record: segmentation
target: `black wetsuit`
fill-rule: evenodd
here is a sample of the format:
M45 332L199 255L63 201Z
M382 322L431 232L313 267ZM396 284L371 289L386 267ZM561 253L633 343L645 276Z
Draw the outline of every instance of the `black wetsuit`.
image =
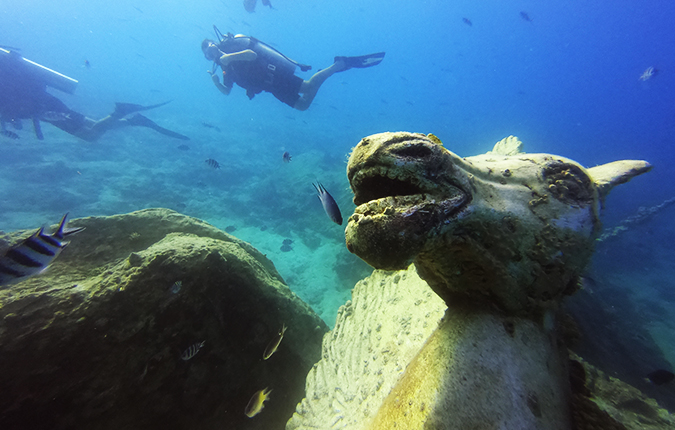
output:
M59 99L46 91L46 84L38 79L34 78L17 53L16 56L4 56L0 61L0 121L4 130L6 124L12 124L16 128L21 128L21 119L32 119L38 139L43 139L39 121L49 122L69 133L83 126L84 116L70 109Z
M255 61L233 61L223 69L223 85L231 89L234 83L246 89L248 97L252 99L255 95L264 91L272 93L277 99L293 107L299 98L299 91L304 79L295 75L296 64L272 48L251 37L238 36L225 38L217 47L223 52L229 54L249 49L258 54Z

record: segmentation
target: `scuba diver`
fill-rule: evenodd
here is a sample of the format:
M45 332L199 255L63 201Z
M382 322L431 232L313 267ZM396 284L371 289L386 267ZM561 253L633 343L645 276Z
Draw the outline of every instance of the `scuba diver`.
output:
M228 34L224 35L214 26L219 43L209 39L203 41L201 47L206 59L215 63L209 72L215 85L223 94L228 95L232 89L234 83L245 89L249 99L264 91L272 93L277 99L294 108L303 111L309 108L321 85L333 74L353 68L365 68L375 66L383 60L386 53L382 52L356 57L335 57L332 65L316 73L308 80L304 80L294 74L297 66L302 71L309 71L311 67L292 60L272 47L250 36ZM222 69L223 81L222 84L216 71L218 67Z
M73 79L24 58L14 50L10 50L0 47L0 134L12 139L18 139L19 135L6 126L11 125L16 131L23 128L22 120L28 119L32 120L36 136L40 140L44 139L40 121L49 123L83 140L91 142L96 140L108 130L130 126L140 126L150 128L164 135L183 140L189 140L188 137L164 128L137 112L162 106L168 102L150 106L144 106L127 103L116 103L115 111L108 116L99 120L92 119L70 109L59 99L47 91L47 86L72 94L78 82Z

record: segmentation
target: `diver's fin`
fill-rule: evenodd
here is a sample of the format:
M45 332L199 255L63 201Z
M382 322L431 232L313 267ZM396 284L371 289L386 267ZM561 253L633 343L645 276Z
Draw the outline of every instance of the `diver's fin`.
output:
M40 120L36 117L33 117L32 120L34 128L35 133L38 140L44 140L44 137L41 128Z
M130 125L147 127L152 129L164 135L178 139L183 140L190 140L190 138L186 136L180 134L164 128L160 126L153 121L146 117L140 114L137 114L127 119L127 120Z
M115 103L115 109L111 116L121 118L133 113L153 109L167 104L171 102L171 100L165 102L153 105L148 106L144 106L136 104L130 103L123 103L119 102Z
M347 67L345 70L352 68L365 68L374 66L379 64L383 59L385 55L385 52L381 52L377 53L360 56L352 57L337 56L334 58L334 62L341 61L345 63Z

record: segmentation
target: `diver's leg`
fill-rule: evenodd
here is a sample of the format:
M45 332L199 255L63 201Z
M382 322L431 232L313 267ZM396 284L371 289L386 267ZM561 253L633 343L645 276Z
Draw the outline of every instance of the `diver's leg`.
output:
M329 77L338 72L346 70L346 66L344 62L340 61L337 61L327 68L319 71L313 75L310 79L303 82L300 88L301 97L297 101L293 107L296 109L303 111L309 108L320 87Z

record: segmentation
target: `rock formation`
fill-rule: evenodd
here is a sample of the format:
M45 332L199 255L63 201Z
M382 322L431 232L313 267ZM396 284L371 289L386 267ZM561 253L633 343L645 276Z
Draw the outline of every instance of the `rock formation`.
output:
M4 429L130 429L219 428L281 429L302 396L306 372L319 359L321 338L328 328L285 284L270 261L251 246L203 222L162 208L109 217L97 217L72 220L70 225L87 227L75 237L46 273L0 291L0 427ZM266 387L273 390L262 413L250 419L243 412L252 394ZM261 360L267 344L284 324L289 328L276 353L267 360ZM3 237L8 244L19 238L14 235ZM203 342L203 347L184 352Z

